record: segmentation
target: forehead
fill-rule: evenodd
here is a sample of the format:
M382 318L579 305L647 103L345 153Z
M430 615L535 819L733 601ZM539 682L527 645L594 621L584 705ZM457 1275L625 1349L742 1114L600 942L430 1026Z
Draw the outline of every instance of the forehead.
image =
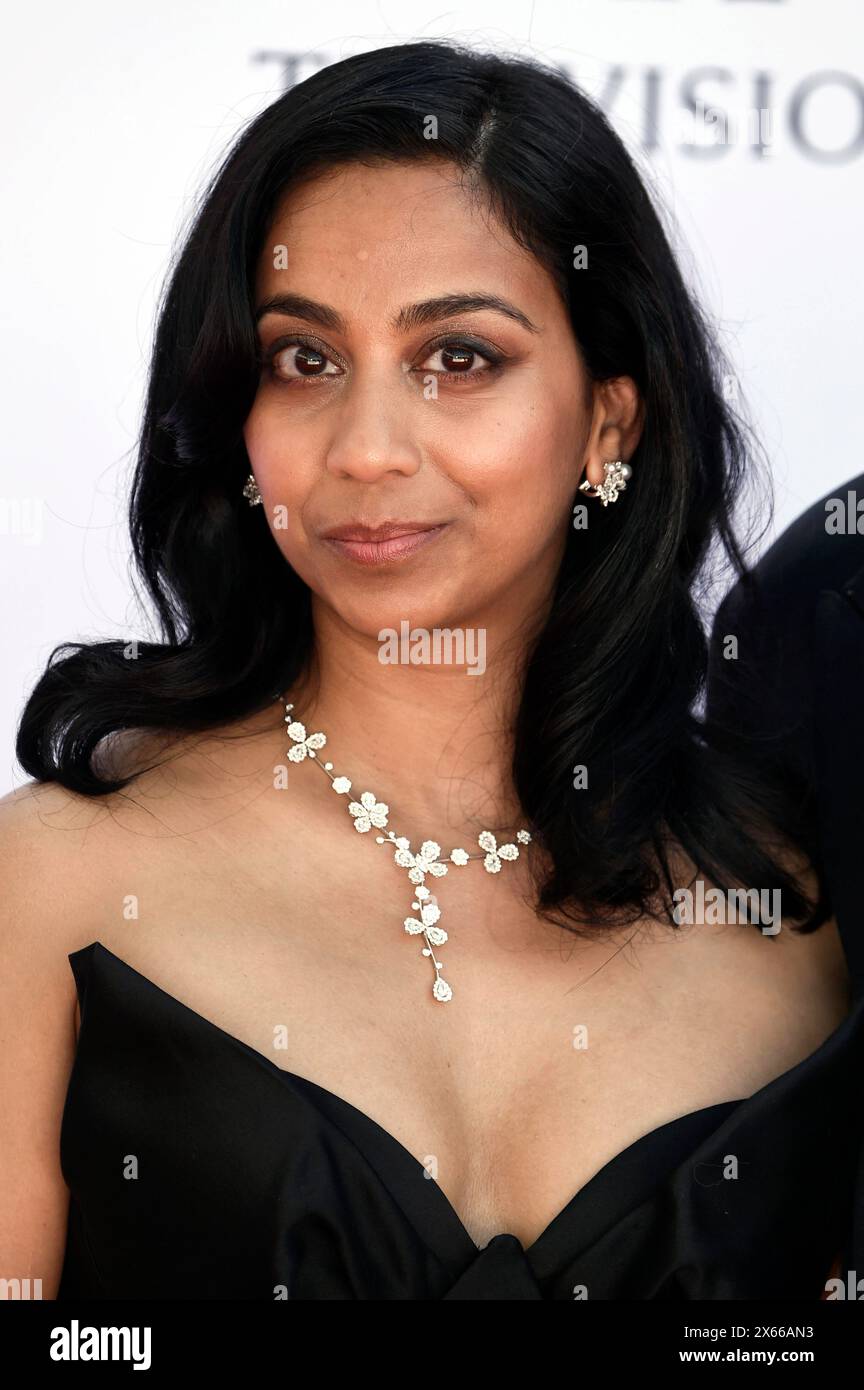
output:
M285 192L272 219L260 253L256 278L257 299L288 290L332 303L350 317L353 313L388 315L396 305L454 288L454 274L459 286L498 293L518 302L532 318L553 312L559 301L551 275L536 257L519 245L489 208L485 195L465 186L459 168L434 158L427 161L340 166ZM274 267L276 246L288 248L283 262Z

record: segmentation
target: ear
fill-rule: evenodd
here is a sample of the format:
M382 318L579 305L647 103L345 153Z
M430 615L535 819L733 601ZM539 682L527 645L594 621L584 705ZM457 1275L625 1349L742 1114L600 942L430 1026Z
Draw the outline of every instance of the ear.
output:
M606 460L629 461L639 442L644 422L644 405L635 382L630 377L617 377L594 384L594 404L591 424L583 455L584 476L593 487L598 487L605 477L604 464Z

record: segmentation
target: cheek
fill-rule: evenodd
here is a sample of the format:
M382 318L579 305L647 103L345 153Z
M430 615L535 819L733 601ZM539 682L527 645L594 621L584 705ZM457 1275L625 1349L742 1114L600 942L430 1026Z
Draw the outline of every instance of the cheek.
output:
M297 446L296 434L287 431L284 421L274 417L274 412L258 406L253 408L243 427L243 437L249 461L261 491L266 523L280 552L306 582L313 578L307 557L308 547L302 520L303 509L311 483L305 475L301 463L305 451ZM287 465L290 439L290 466Z
M294 514L305 499L309 481L304 475L303 461L308 455L298 438L297 432L280 413L261 405L255 405L244 425L243 434L247 455L268 508L268 514L281 503Z
M525 410L501 419L466 451L464 438L460 450L467 463L462 482L475 505L478 525L491 530L519 549L529 549L543 543L567 524L579 477L571 416L536 403Z
M268 474L275 466L278 460L280 432L271 412L262 405L259 398L243 426L243 435L248 456L260 482L265 482Z

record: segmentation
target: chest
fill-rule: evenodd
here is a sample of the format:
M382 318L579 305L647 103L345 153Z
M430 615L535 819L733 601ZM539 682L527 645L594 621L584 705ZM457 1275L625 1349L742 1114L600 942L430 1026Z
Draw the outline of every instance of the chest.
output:
M763 936L751 927L631 928L581 939L538 919L524 896L527 879L463 870L433 884L449 939L438 951L454 994L449 1004L432 999L434 970L402 925L415 900L404 872L349 837L344 854L319 864L295 855L280 873L271 859L221 858L206 847L138 866L139 916L106 922L101 936L108 948L193 1010L285 1068L318 1083L369 1116L428 1169L479 1246L501 1231L513 1232L526 1247L599 1168L644 1134L692 1110L746 1097L808 1055L840 1024L848 1009L843 951L833 923L808 937Z

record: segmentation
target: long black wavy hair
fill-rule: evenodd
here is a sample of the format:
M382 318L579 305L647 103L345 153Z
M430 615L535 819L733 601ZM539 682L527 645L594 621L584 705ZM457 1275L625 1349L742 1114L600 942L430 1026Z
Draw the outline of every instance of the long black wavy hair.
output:
M203 731L262 711L306 669L313 643L309 591L280 554L261 516L240 495L251 466L241 433L260 382L253 295L258 256L277 201L294 182L343 163L440 159L456 165L515 237L555 278L592 379L632 376L644 401L644 424L624 502L606 509L594 504L587 530L571 530L547 623L528 655L515 731L513 774L523 809L553 866L537 884L536 909L562 924L617 922L670 911L673 844L717 886L766 885L782 890L785 918L815 927L826 915L788 868L787 845L816 858L795 797L721 748L699 716L709 649L700 609L709 562L723 553L739 576L747 569L730 506L757 462L751 429L723 389L733 375L706 318L684 280L646 185L600 109L563 74L538 62L434 40L389 47L336 62L282 95L244 128L205 190L167 280L159 311L130 508L132 555L157 614L162 641L136 643L133 660L125 642L61 643L52 653L19 721L17 756L29 775L95 797L125 788L132 777L105 777L92 758L100 741L125 729ZM590 269L573 269L575 245L588 247ZM573 790L576 765L589 768L589 786ZM437 117L437 139L427 139L429 115Z

